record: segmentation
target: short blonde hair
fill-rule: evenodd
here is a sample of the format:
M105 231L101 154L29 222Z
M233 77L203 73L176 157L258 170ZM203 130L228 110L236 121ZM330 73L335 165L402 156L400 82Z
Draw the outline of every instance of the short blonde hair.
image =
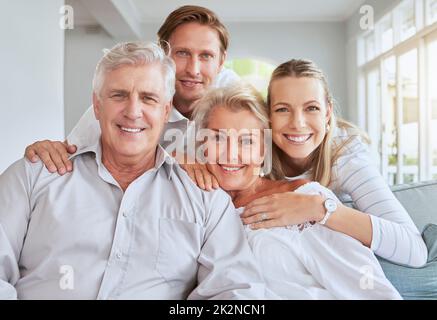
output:
M333 109L328 123L330 127L318 148L310 155L311 165L310 171L312 176L311 179L318 182L323 186L327 186L331 183L332 173L332 167L344 148L354 137L358 136L362 137L365 142L369 143L370 141L364 132L354 125L342 119L337 119L336 114L335 102L330 92L327 80L324 74L315 63L309 60L293 59L280 65L274 70L269 84L267 102L270 114L271 110L271 90L272 84L275 80L288 77L301 78L309 78L318 79L321 83L325 93L326 103ZM283 179L285 175L284 170L284 158L289 157L275 145L273 147L273 176L277 179ZM335 144L333 140L336 127L347 129L351 133L350 137L340 144Z
M215 108L221 106L229 109L233 111L247 110L253 113L262 124L264 129L268 129L270 125L269 117L265 103L261 95L255 88L248 84L244 83L233 83L232 85L220 88L211 89L200 99L196 102L193 113L192 119L195 123L197 129L203 129L208 127L209 119L212 112Z
M160 28L157 33L160 44L165 48L168 43L169 39L176 28L183 24L194 22L203 25L208 26L217 31L221 46L221 53L223 54L227 51L229 43L229 34L226 28L222 23L214 12L204 7L191 5L186 5L177 9L170 13L163 24Z

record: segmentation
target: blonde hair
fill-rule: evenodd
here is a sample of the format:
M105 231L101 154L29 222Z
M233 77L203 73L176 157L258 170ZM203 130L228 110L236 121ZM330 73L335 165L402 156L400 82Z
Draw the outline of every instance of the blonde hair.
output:
M256 89L250 85L245 83L232 84L232 85L220 88L211 89L200 99L196 102L193 113L192 119L195 123L197 129L207 128L211 113L217 107L224 107L233 111L247 110L254 114L258 120L262 123L264 129L270 128L270 124L268 112L262 97Z
M230 86L220 88L211 89L196 103L193 114L192 119L195 122L196 130L208 128L211 115L214 109L218 107L222 107L234 112L245 110L249 111L258 119L262 126L262 129L270 129L270 122L267 108L263 98L257 90L249 84L243 83L234 84ZM265 145L264 149L264 166L262 166L259 173L268 178L273 179L271 172L274 169L271 169L272 159L267 147ZM267 169L262 168L265 166Z
M183 24L193 22L208 26L217 31L221 46L221 51L222 55L226 52L229 44L229 34L225 26L221 22L216 14L212 11L204 7L191 5L186 5L177 9L170 13L163 24L160 28L157 33L159 41L163 47L168 47L169 39L176 28Z
M310 167L311 179L318 182L324 186L329 186L332 176L332 168L335 162L341 154L345 146L354 138L358 136L362 138L366 143L370 143L367 134L354 125L342 119L336 117L335 102L329 90L328 83L324 74L315 63L309 60L293 59L278 66L274 71L271 78L268 89L267 105L270 113L271 103L271 90L272 84L275 80L287 77L304 78L311 78L319 80L323 87L327 105L332 108L332 112L327 124L331 127L326 133L321 143L313 152L310 156ZM276 179L283 179L285 176L284 169L285 159L287 155L275 145L273 147L273 174ZM334 132L336 128L340 128L348 130L349 137L343 142L339 144L334 143Z

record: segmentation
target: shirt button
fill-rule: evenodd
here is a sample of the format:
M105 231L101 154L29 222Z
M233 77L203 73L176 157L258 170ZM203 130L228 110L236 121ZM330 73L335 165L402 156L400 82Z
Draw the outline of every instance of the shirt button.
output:
M119 259L121 259L122 255L122 253L118 252L116 254L116 258Z

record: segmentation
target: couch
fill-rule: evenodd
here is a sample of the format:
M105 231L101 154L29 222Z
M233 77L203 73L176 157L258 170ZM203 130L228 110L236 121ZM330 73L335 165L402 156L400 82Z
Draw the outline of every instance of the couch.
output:
M437 180L432 181L422 182L419 183L404 184L391 187L391 190L407 211L420 231L422 232L425 226L430 223L437 224ZM352 201L345 201L344 204L351 207L354 207Z
M420 268L413 268L395 264L379 257L377 257L387 277L397 289L404 299L433 299L437 300L437 180L425 182L400 185L391 187L394 194L408 212L421 233L428 248L428 263L424 266ZM353 207L353 203L349 201L345 205Z

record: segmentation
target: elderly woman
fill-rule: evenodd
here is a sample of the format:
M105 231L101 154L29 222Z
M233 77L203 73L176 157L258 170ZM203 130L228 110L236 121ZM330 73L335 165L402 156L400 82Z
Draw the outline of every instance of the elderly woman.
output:
M254 230L249 225L245 226L250 245L258 261L268 286L271 290L284 299L399 299L400 295L386 278L372 251L350 236L325 227L322 221L300 225ZM317 183L304 180L290 181L275 181L263 176L262 164L265 159L264 131L269 128L268 112L259 94L249 86L243 85L217 89L209 92L197 104L193 117L198 129L198 135L205 137L200 149L209 171L213 173L219 184L231 196L239 214L243 212L245 205L258 198L270 195L293 191L306 197L322 206L329 199L333 207L339 201L332 192ZM260 214L259 220L269 219L265 214ZM301 209L302 214L308 214L304 205Z

